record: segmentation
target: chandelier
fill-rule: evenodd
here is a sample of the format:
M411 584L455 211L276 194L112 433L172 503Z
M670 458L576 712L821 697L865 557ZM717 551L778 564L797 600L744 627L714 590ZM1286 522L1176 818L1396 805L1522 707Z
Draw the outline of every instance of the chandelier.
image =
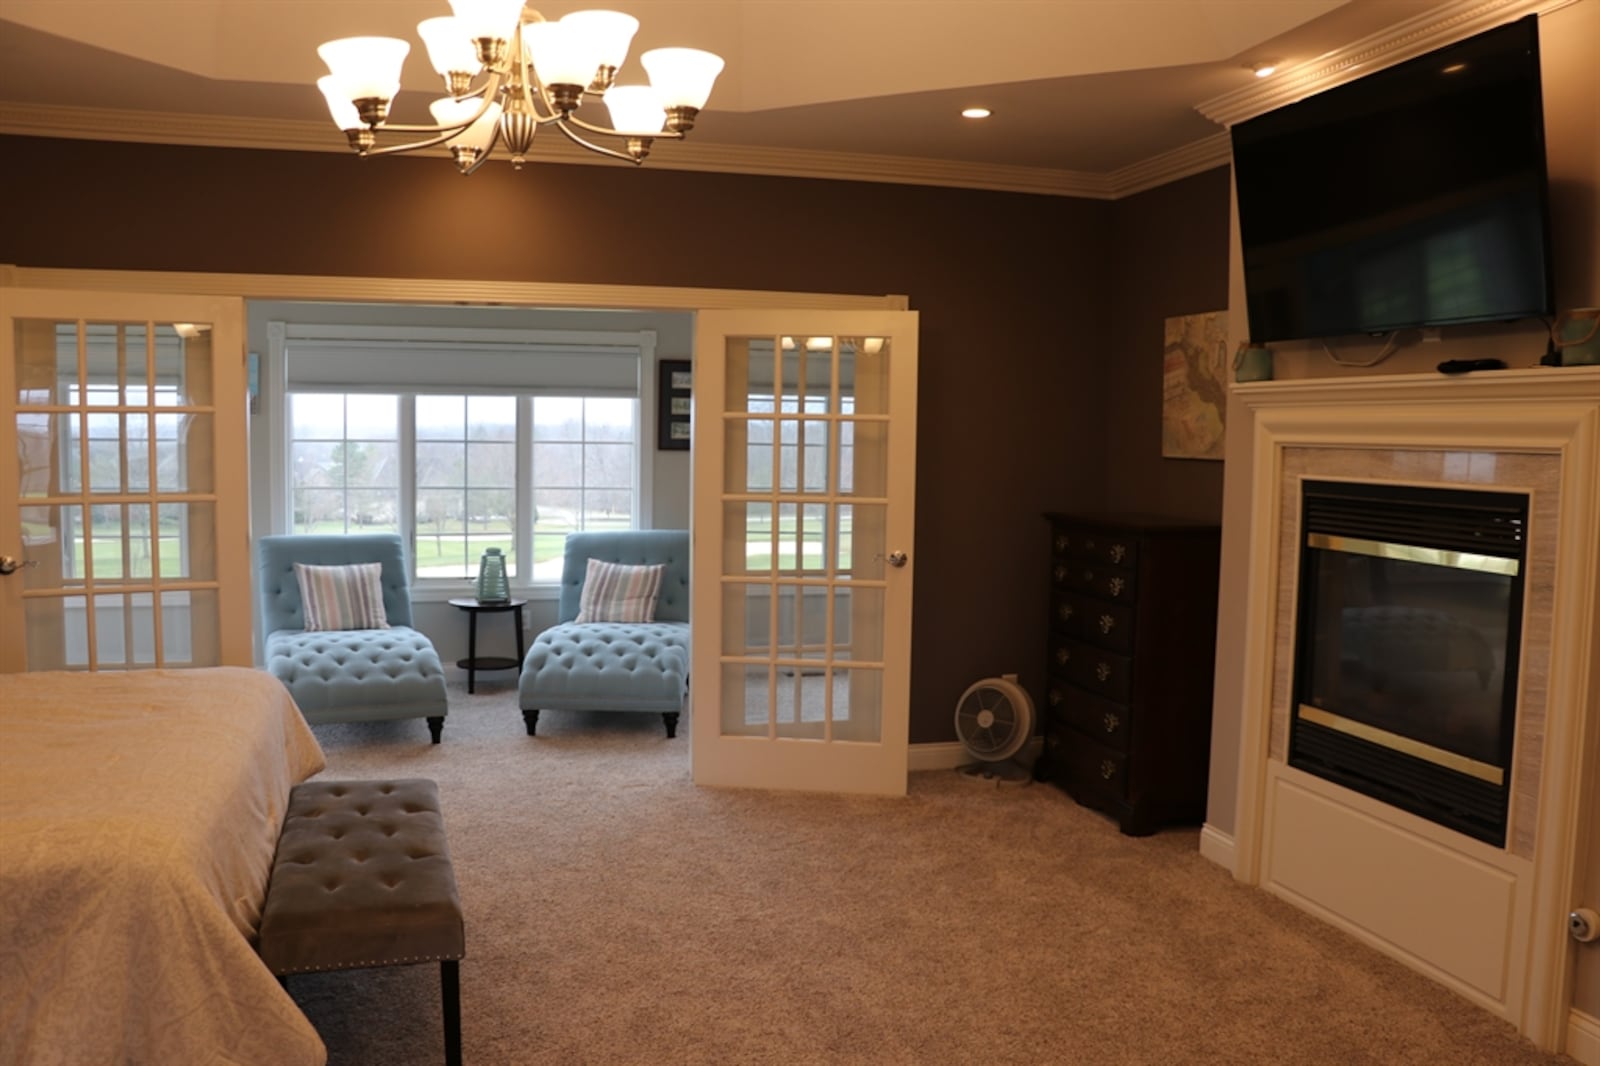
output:
M427 19L418 24L418 33L449 95L431 102L432 125L389 124L388 114L410 43L393 37L348 37L323 43L317 50L331 72L317 81L333 118L359 156L382 155L446 145L463 175L475 171L499 143L519 170L540 127L552 126L584 149L636 164L643 162L657 138L682 139L694 124L724 63L720 57L698 49L673 47L648 50L640 56L650 85L613 85L639 22L627 14L605 10L578 11L549 22L517 0L449 0L454 15ZM601 125L578 115L585 102L605 104L610 125ZM410 137L401 143L380 143L390 136Z

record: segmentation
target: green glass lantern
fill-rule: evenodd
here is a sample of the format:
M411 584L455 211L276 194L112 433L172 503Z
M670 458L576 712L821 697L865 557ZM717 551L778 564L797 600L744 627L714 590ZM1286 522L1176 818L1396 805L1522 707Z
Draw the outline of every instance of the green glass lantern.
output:
M509 600L509 586L504 556L499 548L489 547L481 556L476 585L476 595L478 600L484 602L503 602Z

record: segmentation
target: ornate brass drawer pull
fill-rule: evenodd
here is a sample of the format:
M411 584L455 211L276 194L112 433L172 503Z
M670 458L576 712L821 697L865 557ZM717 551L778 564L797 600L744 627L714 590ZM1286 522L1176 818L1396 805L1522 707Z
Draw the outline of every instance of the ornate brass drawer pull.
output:
M1118 544L1111 547L1110 552L1110 558L1115 563L1119 563L1127 556L1127 551L1124 545Z
M1102 634L1109 634L1115 626L1115 621L1114 617L1108 614L1102 614L1098 620L1098 625Z
M1058 610L1059 617L1064 621L1069 621L1075 612L1074 607L1070 604L1062 604Z
M1065 664L1071 661L1071 654L1070 649L1064 647L1056 649L1055 657L1058 664Z
M1104 715L1103 722L1105 730L1108 734L1116 732L1120 725L1120 718L1115 714L1109 712Z
M1055 539L1054 543L1056 552L1065 552L1070 546L1070 540L1068 536L1064 535L1058 535Z
M1092 569L1084 569L1082 579L1087 584L1092 584L1096 575Z
M1063 697L1058 690L1052 688L1049 692L1049 700L1052 706L1058 705L1063 701Z
M1103 779L1109 780L1115 775L1116 769L1115 765L1111 760L1107 759L1101 761L1100 768L1100 772Z
M1108 590L1112 596L1119 596L1126 586L1124 579L1117 577L1112 577L1108 583Z
M1102 682L1106 681L1112 673L1112 669L1107 662L1102 661L1096 664L1095 673L1098 680Z
M1058 564L1053 568L1053 578L1058 583L1064 581L1067 575L1067 569L1064 565Z

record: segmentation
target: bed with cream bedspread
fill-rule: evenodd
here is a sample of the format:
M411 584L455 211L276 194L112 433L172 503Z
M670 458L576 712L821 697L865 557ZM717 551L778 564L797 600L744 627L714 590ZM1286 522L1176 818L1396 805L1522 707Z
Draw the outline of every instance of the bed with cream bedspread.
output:
M0 1063L321 1064L327 1055L314 1029L254 953L253 942L289 789L324 767L322 751L280 681L254 669L226 668L118 673L43 673L0 676Z

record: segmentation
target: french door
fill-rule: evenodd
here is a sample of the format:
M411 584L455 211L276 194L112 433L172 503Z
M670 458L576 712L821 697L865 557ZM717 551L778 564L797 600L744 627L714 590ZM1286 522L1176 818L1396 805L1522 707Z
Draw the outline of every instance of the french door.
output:
M0 632L0 672L250 665L251 647L243 301L236 298L0 288Z
M913 551L917 316L913 311L700 311L696 318L692 426L693 478L691 759L694 781L708 785L903 795L906 787Z

